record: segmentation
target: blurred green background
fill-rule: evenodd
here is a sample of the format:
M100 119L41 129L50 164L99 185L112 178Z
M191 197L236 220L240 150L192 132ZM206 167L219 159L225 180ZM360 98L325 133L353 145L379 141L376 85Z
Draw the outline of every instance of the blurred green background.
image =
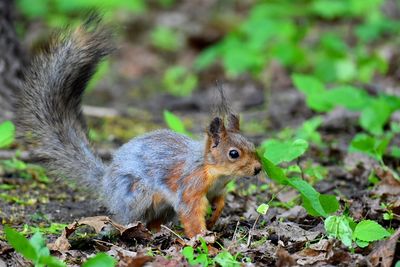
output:
M135 0L68 0L17 0L17 7L22 16L18 23L18 33L22 36L30 35L33 28L39 32L35 38L46 36L42 30L37 30L38 26L46 29L61 28L68 24L78 24L85 9L98 9L105 13L106 19L116 25L123 39L129 44L142 47L149 52L148 58L137 62L139 70L129 70L121 71L128 77L143 74L156 74L157 87L176 96L187 96L205 81L210 81L215 77L208 70L215 70L230 79L235 79L245 76L258 81L268 87L274 74L269 66L277 66L289 75L293 72L310 74L326 83L371 83L375 77L385 77L391 74L391 64L398 64L398 55L400 24L399 20L400 6L399 1L381 0L300 0L239 1L192 1L158 0L151 1ZM105 75L110 67L109 64L102 64L99 77ZM130 54L129 48L121 52ZM139 67L145 65L144 70Z

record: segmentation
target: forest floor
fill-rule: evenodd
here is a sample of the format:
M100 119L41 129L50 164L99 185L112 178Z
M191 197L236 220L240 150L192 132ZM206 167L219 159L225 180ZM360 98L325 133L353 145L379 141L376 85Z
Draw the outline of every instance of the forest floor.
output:
M197 256L205 252L200 240L189 240L184 237L182 229L178 225L168 224L157 233L150 233L142 224L135 222L123 227L112 221L112 217L94 194L70 180L49 178L32 161L28 152L22 157L28 165L20 170L11 157L0 165L0 232L6 224L29 235L39 229L46 237L52 253L72 266L79 266L89 257L99 251L104 251L118 259L120 266L141 266L149 261L154 266L189 266L181 251L184 246L198 247ZM400 260L399 229L388 239L371 244L365 249L349 249L339 241L328 237L325 232L323 219L309 215L301 205L298 193L292 188L279 186L262 174L257 177L239 179L227 195L226 207L212 232L205 237L210 263L216 263L211 259L225 249L240 262L249 266L367 266L381 262L384 267L389 262ZM224 80L220 68L202 73L198 90L188 97L173 97L156 89L161 81L158 69L167 67L171 54L161 54L142 42L140 35L134 37L135 42L124 40L118 53L113 56L111 71L94 90L88 93L84 101L91 131L91 139L105 161L109 161L113 151L130 138L155 129L166 127L162 119L162 111L166 109L172 111L182 119L189 130L201 138L203 131L210 119L210 107L215 91L215 79ZM361 130L358 124L358 114L341 108L337 108L323 115L319 131L323 146L312 145L306 154L298 160L298 165L317 164L323 167L324 178L314 182L314 186L320 193L337 195L349 215L356 220L371 219L380 222L383 226L398 229L400 225L400 183L373 160L362 154L349 152L348 147L353 135ZM236 110L240 111L244 134L257 145L267 138L293 130L315 115L307 106L303 95L294 88L288 74L279 67L272 66L272 85L268 88L256 82L249 76L223 81L224 87ZM4 241L4 236L0 236L0 267L5 262L13 266L27 266L27 262ZM206 36L210 35L211 26L204 25L205 32L193 39L192 48L173 54L183 62L194 56L196 48ZM260 216L256 210L259 204L268 202L274 197L268 212ZM386 221L381 218L386 211L384 203L391 203L391 210L395 215L394 219ZM400 163L398 159L387 157L385 163L395 169ZM372 170L380 181L373 184L369 178ZM13 150L30 151L23 145L14 145ZM168 21L168 13L154 15ZM106 109L97 109L92 106L104 106ZM191 13L178 13L185 17ZM385 81L379 87L385 87Z

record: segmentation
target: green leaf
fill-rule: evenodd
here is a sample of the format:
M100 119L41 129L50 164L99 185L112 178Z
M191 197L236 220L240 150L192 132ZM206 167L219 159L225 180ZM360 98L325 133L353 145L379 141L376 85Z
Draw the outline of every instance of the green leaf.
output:
M305 94L306 98L307 105L312 109L319 112L323 112L331 110L333 106L329 99L325 95L326 92L325 87L322 82L312 76L301 75L299 74L293 74L292 79L294 84L298 90Z
M38 255L35 249L28 239L26 238L21 234L15 230L6 226L5 225L4 231L7 240L14 249L21 254L26 258L33 261L37 261Z
M184 247L182 251L182 255L189 261L189 264L194 258L194 251L193 247L189 246L185 246L187 247Z
M257 209L257 212L260 214L265 215L267 212L269 208L269 205L264 203L260 205L259 205Z
M35 249L39 259L40 258L43 256L49 256L50 254L50 252L46 245L46 243L41 233L40 232L36 232L30 239L29 241L31 244Z
M355 111L360 111L364 109L370 102L372 98L364 90L360 89L350 86L342 86L340 87L336 87L330 90L327 90L326 95L327 98L330 99L334 106L342 106L350 110Z
M39 258L39 263L44 265L48 267L66 267L67 265L63 262L56 258L52 256L43 256Z
M359 152L364 153L374 158L379 161L382 161L382 158L385 153L390 142L392 138L392 134L387 134L380 137L376 137L370 136L366 134L361 133L356 135L351 142L349 149L350 152Z
M322 194L319 197L319 201L324 210L327 214L330 214L336 212L339 208L339 203L334 195ZM303 206L311 216L321 216L312 206L310 201L308 199L304 198L303 199Z
M369 244L369 242L363 241L358 239L355 241L357 245L361 248L364 248L368 246Z
M323 83L317 79L312 76L303 75L299 74L294 74L292 77L293 82L296 87L297 88L302 92L307 95L318 94L325 92L325 87Z
M380 240L391 235L388 231L379 224L377 222L370 220L364 220L360 222L359 222L356 227L354 232L353 237L358 239L362 241L370 242Z
M208 266L209 264L208 255L206 254L201 254L197 256L196 259L195 258L192 262L188 262L192 265L196 265L200 264L202 266Z
M360 119L360 125L366 130L375 135L381 135L383 132L383 126L386 124L390 117L392 112L392 109L384 99L380 99L372 101L362 112Z
M317 130L320 125L321 125L323 121L321 117L320 116L316 116L312 118L303 122L302 126L297 129L296 136L297 138L304 139L310 142L318 145L322 145L321 135L320 134Z
M268 158L271 162L277 165L283 162L289 162L295 159L304 154L308 147L308 142L302 139L298 139L293 141L282 141L271 139L266 141L261 144L261 148L264 152L264 157Z
M325 229L329 237L330 236L336 238L342 241L342 243L348 247L350 247L352 243L352 236L353 232L349 224L349 219L345 216L328 216L330 217L326 218L324 223Z
M233 256L227 251L221 251L214 259L214 261L223 267L237 267L242 265L236 260L234 256Z
M285 174L283 170L275 165L269 160L266 157L262 156L261 159L263 167L265 170L269 178L279 183L284 185L288 184L288 179Z
M178 32L175 31L171 28L163 26L158 26L152 30L150 38L153 46L162 50L169 51L177 51L182 45L181 38Z
M0 124L0 148L4 148L7 147L13 143L15 138L15 128L14 124L10 121L4 121L4 122Z
M171 112L166 110L164 110L164 119L169 128L176 132L181 133L186 135L190 135L188 131L186 129L183 123L179 117L175 115Z
M198 81L197 77L184 67L180 66L173 66L168 68L164 74L163 79L163 84L167 91L173 95L178 96L186 96L190 95L192 91L197 87Z
M313 209L319 216L327 217L328 215L323 208L319 198L320 198L320 193L315 190L312 186L305 181L299 178L292 178L287 180L289 185L298 190L302 197L302 199L309 202L309 204Z
M93 257L87 260L82 266L83 267L114 267L116 264L116 260L112 257L104 253L98 253Z

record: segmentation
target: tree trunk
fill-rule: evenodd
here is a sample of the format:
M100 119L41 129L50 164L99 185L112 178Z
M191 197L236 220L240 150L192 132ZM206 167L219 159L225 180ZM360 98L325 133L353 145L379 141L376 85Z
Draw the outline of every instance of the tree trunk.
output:
M23 56L20 44L17 38L13 23L15 13L14 12L14 0L0 0L0 122L7 119L13 119L13 109L14 97L20 88L20 84L22 80L23 60Z

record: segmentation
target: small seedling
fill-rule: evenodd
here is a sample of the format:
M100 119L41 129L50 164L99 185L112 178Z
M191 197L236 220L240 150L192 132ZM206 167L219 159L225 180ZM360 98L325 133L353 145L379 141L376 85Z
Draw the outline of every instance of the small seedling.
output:
M331 216L325 219L325 229L328 235L332 237L336 238L342 241L342 243L348 247L353 247L353 242L362 248L368 246L372 242L384 239L391 235L388 231L376 222L371 220L363 220L356 224L353 219L345 215L340 216Z

